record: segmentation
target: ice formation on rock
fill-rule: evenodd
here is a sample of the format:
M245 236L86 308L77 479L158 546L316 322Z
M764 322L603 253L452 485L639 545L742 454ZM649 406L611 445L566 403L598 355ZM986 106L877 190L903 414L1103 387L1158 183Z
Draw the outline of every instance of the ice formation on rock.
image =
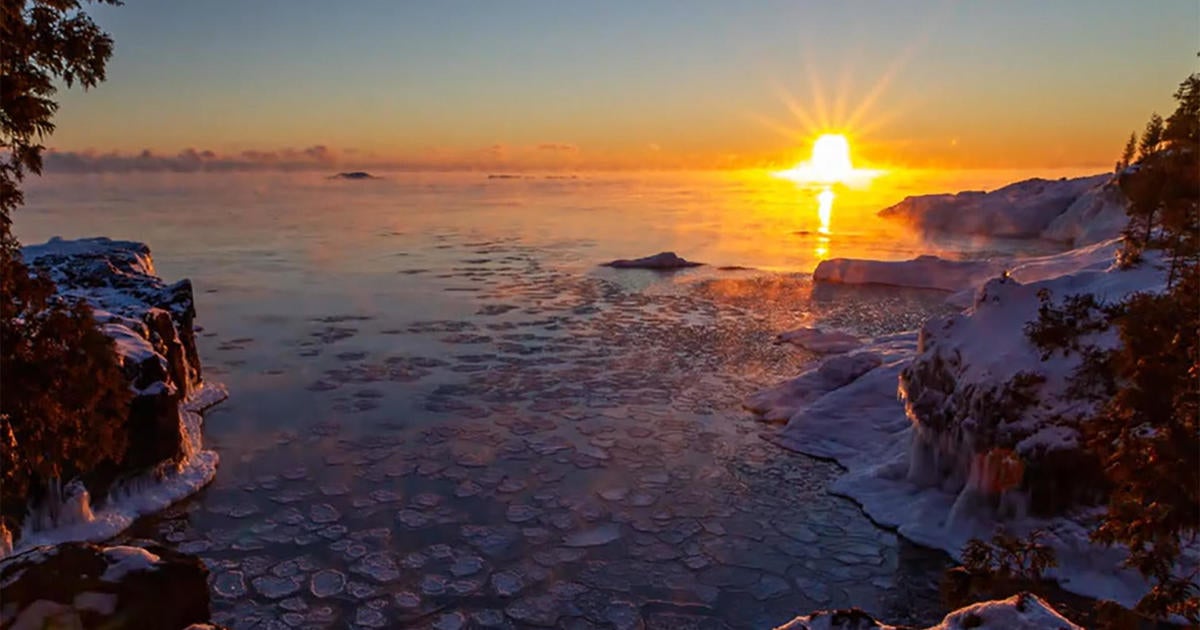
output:
M46 243L25 247L21 253L32 267L48 274L65 298L87 300L104 332L113 339L124 371L135 394L127 424L130 444L123 463L132 476L108 488L103 504L93 507L88 490L78 480L50 488L50 499L33 506L14 545L17 551L35 546L72 541L98 541L114 536L139 516L161 510L201 488L214 477L219 458L215 452L203 449L201 411L227 397L223 385L203 381L193 325L195 313L191 283L187 280L168 285L156 275L149 249L145 244L101 238L70 240L55 238Z

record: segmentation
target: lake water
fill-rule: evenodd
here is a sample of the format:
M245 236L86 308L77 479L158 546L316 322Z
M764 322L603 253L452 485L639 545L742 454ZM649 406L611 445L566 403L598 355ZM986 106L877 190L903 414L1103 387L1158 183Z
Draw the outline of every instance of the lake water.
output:
M205 378L226 383L232 397L206 415L205 441L223 457L216 480L200 494L136 525L126 536L152 538L202 556L211 566L215 620L235 628L427 626L434 627L769 627L819 607L858 605L892 622L933 622L944 613L935 585L947 560L872 525L852 503L824 491L837 466L781 450L760 438L768 430L739 408L743 396L800 372L815 356L771 342L776 333L804 325L838 326L870 336L914 328L929 314L945 312L944 294L897 289L812 286L808 273L823 256L903 259L926 251L967 258L997 251L1050 252L1051 245L923 240L872 218L875 211L910 194L995 186L1021 177L1015 173L977 172L886 178L867 190L839 190L828 226L818 220L816 191L764 176L703 174L580 176L576 179L488 179L482 174L396 174L375 181L338 181L298 174L188 174L53 176L31 182L16 224L22 242L100 234L148 242L164 279L193 278ZM711 265L673 274L596 268L598 262L666 250Z

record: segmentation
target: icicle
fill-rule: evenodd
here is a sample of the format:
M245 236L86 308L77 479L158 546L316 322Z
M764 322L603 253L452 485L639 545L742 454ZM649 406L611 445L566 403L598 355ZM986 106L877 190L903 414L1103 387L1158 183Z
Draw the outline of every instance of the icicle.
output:
M95 521L95 517L90 504L90 495L85 486L79 480L74 480L63 486L60 480L55 479L48 484L46 498L38 505L29 509L24 528L26 532L31 533Z
M11 533L3 522L0 522L0 560L10 555L13 550L13 541Z

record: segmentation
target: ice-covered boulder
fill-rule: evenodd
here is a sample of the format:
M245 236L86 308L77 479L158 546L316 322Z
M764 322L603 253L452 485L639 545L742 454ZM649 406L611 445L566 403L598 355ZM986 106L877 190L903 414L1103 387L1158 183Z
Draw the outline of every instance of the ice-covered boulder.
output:
M1087 191L1101 184L1112 176L1106 174L1072 179L1049 180L1035 178L1011 184L990 192L968 191L958 193L911 196L894 205L879 212L880 217L901 222L923 232L995 237L1022 238L1038 237L1051 223Z
M198 558L156 545L106 547L85 543L69 543L52 547L38 547L0 561L0 626L7 628L129 628L173 630L209 620L208 570Z
M100 540L113 536L139 516L162 509L202 487L215 475L217 453L202 450L200 411L225 398L224 387L203 382L194 329L195 310L192 285L187 279L169 285L156 275L149 248L142 243L101 238L71 240L56 239L21 250L29 266L48 275L65 298L87 300L102 331L113 340L125 376L134 395L123 429L127 437L127 448L119 466L84 472L85 485L77 482L51 488L48 499L30 511L14 544L18 551L31 546L73 540ZM123 478L120 487L112 486L117 478Z
M669 270L701 266L703 263L688 261L670 251L635 259L619 259L601 265L614 268L637 268L659 270Z
M1045 601L1033 594L1021 593L1005 599L976 603L951 612L939 623L925 630L965 630L969 629L986 630L1082 630L1081 626L1075 624L1060 614ZM883 624L859 609L845 609L830 611L821 611L795 619L775 630L901 630L906 627Z
M950 260L931 255L923 255L914 259L903 261L884 261L860 259L836 258L821 261L813 272L813 281L840 284L871 284L940 290L953 292L976 286L988 279L1000 274L1007 267L1008 261L980 260Z

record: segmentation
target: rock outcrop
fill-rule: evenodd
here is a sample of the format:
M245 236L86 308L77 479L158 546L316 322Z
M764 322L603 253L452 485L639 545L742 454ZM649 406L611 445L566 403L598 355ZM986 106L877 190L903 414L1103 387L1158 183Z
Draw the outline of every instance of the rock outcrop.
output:
M378 179L380 178L367 172L361 171L353 171L351 172L344 172L331 176L330 179L355 180L365 180Z
M48 274L63 295L86 299L93 308L95 317L105 333L114 340L126 376L135 394L127 421L128 446L122 467L128 470L144 469L167 461L176 462L185 456L187 445L181 430L179 405L202 386L201 367L194 334L195 307L191 282L185 279L169 285L156 275L148 246L142 243L96 238L68 241L55 238L44 244L23 248L24 257L31 266Z
M136 628L148 630L176 630L209 620L208 570L198 558L155 545L105 547L87 543L69 543L50 547L38 547L0 561L0 628Z
M635 259L619 259L601 265L614 268L637 268L657 270L670 270L700 266L704 264L686 260L672 252L661 252L657 254Z
M22 253L31 268L49 275L64 298L85 300L92 306L97 324L113 341L125 376L134 394L122 431L127 435L127 449L118 463L82 473L81 478L48 488L47 498L32 506L30 514L18 528L13 546L19 552L32 546L79 540L102 540L117 534L139 516L164 508L202 487L213 478L219 458L215 452L202 450L200 410L225 399L224 387L204 383L195 339L193 287L187 279L169 285L156 275L148 246L141 243L100 238L65 240L55 238L44 244L25 247Z

